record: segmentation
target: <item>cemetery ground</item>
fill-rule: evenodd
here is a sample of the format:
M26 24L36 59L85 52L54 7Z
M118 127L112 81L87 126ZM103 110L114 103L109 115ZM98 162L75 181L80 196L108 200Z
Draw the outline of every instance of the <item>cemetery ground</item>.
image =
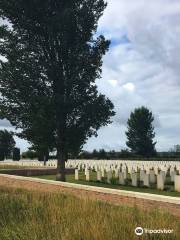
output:
M78 171L78 176L79 180L75 180L76 176L72 165L73 173L69 172L67 175L67 183L63 185L63 183L49 180L55 180L55 175L44 175L38 176L33 174L31 178L6 175L1 172L0 177L0 240L29 240L33 239L54 240L91 240L103 240L110 239L114 240L139 239L136 235L134 231L136 227L141 227L149 229L169 229L174 231L170 234L143 234L140 239L180 239L180 208L179 203L180 192L175 192L173 183L171 177L171 167L166 173L166 177L164 186L164 190L158 190L156 184L151 183L149 187L145 187L140 179L140 172L136 173L138 180L138 187L132 187L132 174L128 172L125 181L125 185L120 185L115 171L113 171L111 180L108 184L108 171L105 171L105 175L98 182L98 171L93 169L89 170L88 180L83 169ZM30 166L5 165L0 166L0 170L7 169L30 169ZM150 198L148 193L148 198L133 196L133 192L150 193L155 197ZM106 188L129 191L130 196L121 194L113 193ZM98 190L93 191L91 186L100 187L103 191ZM170 196L169 201L160 199L167 197L157 195L163 195ZM50 161L50 168L56 170ZM32 167L39 168L34 162Z
M157 209L156 208L150 211L147 209L142 210L136 207L129 207L125 205L121 206L117 206L104 202L91 200L85 197L83 198L79 198L68 193L54 192L45 191L39 191L39 189L27 190L17 187L15 188L10 186L0 186L0 211L1 215L0 220L0 239L5 240L41 240L39 239L48 240L105 240L131 240L140 239L134 234L134 229L138 226L145 227L149 229L173 229L173 234L145 234L139 238L144 239L152 239L161 240L169 239L176 240L180 239L180 222L179 218L168 213Z
M160 190L156 189L156 184L151 184L151 186L149 187L144 187L143 184L140 183L139 187L135 187L131 186L131 178L129 173L128 178L125 186L121 185L119 185L118 180L118 179L114 177L111 181L110 185L109 183L108 185L107 180L106 174L104 178L102 178L101 182L97 181L97 173L94 171L90 171L90 181L86 181L84 172L82 171L83 172L79 172L79 180L75 180L74 174L67 175L66 180L67 182L79 184L94 186L106 188L116 189L129 191L140 192L155 194L176 197L180 197L180 192L175 192L173 188L173 184L170 179L170 177L167 177L165 186L165 190ZM37 176L38 178L51 180L55 180L57 176L53 175L46 175L44 176Z

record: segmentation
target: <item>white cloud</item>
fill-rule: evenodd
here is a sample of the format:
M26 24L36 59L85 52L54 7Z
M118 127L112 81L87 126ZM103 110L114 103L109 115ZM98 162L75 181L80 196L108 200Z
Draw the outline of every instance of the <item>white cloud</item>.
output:
M124 84L123 87L124 89L130 92L134 92L135 90L135 85L132 83L126 83L128 84Z
M91 145L102 146L103 140L108 139L109 147L118 146L125 146L126 139L125 132L127 120L131 111L136 107L144 105L150 108L155 116L156 138L158 142L157 146L158 150L167 150L177 143L180 143L180 125L179 121L180 117L180 83L179 79L180 71L180 4L179 0L153 0L149 1L145 0L108 0L109 4L100 22L99 31L104 33L106 37L110 37L112 41L112 45L110 51L104 59L103 75L103 79L98 82L99 90L106 94L114 103L117 114L114 118L114 123L110 126L101 130L98 138L90 141L91 144L87 143L90 150ZM109 88L108 79L117 79L118 85L114 88ZM121 39L125 34L129 41L125 44L121 44Z
M118 85L118 81L116 80L108 80L108 82L109 82L111 86L116 87Z

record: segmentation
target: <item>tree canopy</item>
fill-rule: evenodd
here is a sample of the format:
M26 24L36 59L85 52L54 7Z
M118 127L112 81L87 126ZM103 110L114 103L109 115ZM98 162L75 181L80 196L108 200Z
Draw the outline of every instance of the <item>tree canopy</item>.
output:
M153 123L154 119L153 115L151 111L145 107L141 107L134 110L135 111L131 113L129 120L128 118L128 130L126 133L128 141L126 143L133 153L140 155L144 157L150 157L155 155L156 153L155 147L156 143L152 140L155 138L155 135Z
M8 130L0 130L0 160L3 160L9 158L11 156L13 149L15 146L15 142L13 137L13 133L11 132L6 131Z
M42 127L41 136L44 140L45 145L49 147L48 136L52 137L52 145L57 149L58 163L58 174L57 179L65 181L65 162L69 153L74 152L79 152L89 137L94 135L97 136L97 132L101 126L105 126L111 122L110 118L114 115L113 106L112 102L102 94L99 93L96 85L96 79L101 77L103 58L109 47L110 42L105 39L104 36L96 36L98 21L106 7L104 0L62 0L58 1L54 0L0 0L0 17L6 19L12 27L0 26L0 54L8 61L1 61L0 66L0 90L1 94L0 101L1 115L9 120L14 126L22 128L26 136L34 143L38 136L32 139L32 133L36 132L34 126ZM51 132L46 134L46 129ZM38 119L42 117L42 122ZM48 123L44 122L48 119Z
M19 161L21 157L20 154L20 149L18 148L14 148L13 151L13 160L15 161Z

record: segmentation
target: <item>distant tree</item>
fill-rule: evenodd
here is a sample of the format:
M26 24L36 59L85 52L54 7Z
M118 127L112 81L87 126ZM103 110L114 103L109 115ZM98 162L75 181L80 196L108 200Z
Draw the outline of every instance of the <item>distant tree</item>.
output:
M0 161L4 161L5 159L4 151L3 151L1 147L0 148Z
M27 159L33 159L38 158L38 156L37 152L29 150L27 151L22 153L22 158Z
M174 152L176 153L180 153L180 145L178 144L179 145L175 145L174 148Z
M79 155L78 156L79 159L92 159L93 156L91 155L93 154L87 151L81 151Z
M122 158L126 158L127 156L127 158L132 156L132 153L127 149L122 149L120 153L120 155Z
M111 122L110 118L114 115L113 106L112 102L102 94L98 93L96 82L101 76L103 60L102 60L109 47L110 42L106 40L104 36L96 36L98 21L107 5L104 0L69 1L65 0L60 1L52 0L40 0L36 1L28 0L24 1L20 0L0 0L0 17L8 20L12 26L11 30L6 26L2 26L0 30L0 54L6 58L7 62L0 61L0 77L1 107L5 113L4 117L16 115L16 109L24 111L23 117L27 118L31 117L33 108L28 106L34 104L34 114L40 105L29 96L42 92L37 100L42 102L43 96L48 96L51 100L51 106L53 110L53 121L55 124L53 132L57 153L58 162L57 171L57 180L65 181L65 163L69 153L78 153L89 137L96 136L100 127L105 126ZM22 95L27 97L21 101ZM34 69L34 75L31 79L31 77ZM46 93L48 88L49 95Z
M8 158L11 157L12 152L15 145L15 141L13 137L13 132L9 132L6 130L0 130L0 159L3 160Z
M15 161L19 161L20 159L20 149L18 148L14 148L13 151L13 160Z
M128 120L128 130L126 133L128 141L127 140L127 145L131 150L134 154L140 155L144 157L150 157L156 155L156 151L155 148L156 142L153 141L155 134L153 124L154 118L152 112L145 107L143 107L135 109L135 111L131 113L130 117Z
M97 150L95 148L92 153L92 159L97 159L99 154Z
M109 155L108 159L115 159L119 157L116 155L118 155L115 150L111 150L113 151L110 151L108 155Z
M101 159L106 159L107 158L107 154L105 150L104 149L100 149L98 154L98 158Z

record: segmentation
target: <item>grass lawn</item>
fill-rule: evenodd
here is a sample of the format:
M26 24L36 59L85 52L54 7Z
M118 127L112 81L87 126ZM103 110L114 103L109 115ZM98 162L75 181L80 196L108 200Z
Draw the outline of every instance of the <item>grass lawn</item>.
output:
M115 206L102 202L94 201L86 199L80 199L70 195L62 194L33 192L19 189L15 190L0 187L0 239L3 240L130 240L140 239L134 233L134 229L138 226L150 229L172 229L175 231L170 234L158 234L152 235L144 234L141 239L149 239L164 240L169 239L176 240L180 239L180 219L155 209L151 212L147 212L134 208L119 206Z
M170 196L176 197L180 197L180 193L178 192L173 191L173 187L171 183L168 182L167 186L166 184L166 191L157 190L155 185L150 187L151 188L143 187L136 187L130 186L130 180L128 180L127 186L121 186L119 185L117 180L115 180L114 179L113 184L108 184L104 181L106 181L106 179L103 179L103 182L100 182L96 181L96 174L95 172L91 172L90 179L92 180L88 182L85 180L85 176L83 172L82 171L79 175L79 181L76 181L75 178L74 174L70 175L67 175L67 182L79 184L95 186L107 188L117 189L131 191L148 193L155 194ZM55 175L51 175L47 176L38 176L38 178L46 179L50 180L54 180L56 179Z

